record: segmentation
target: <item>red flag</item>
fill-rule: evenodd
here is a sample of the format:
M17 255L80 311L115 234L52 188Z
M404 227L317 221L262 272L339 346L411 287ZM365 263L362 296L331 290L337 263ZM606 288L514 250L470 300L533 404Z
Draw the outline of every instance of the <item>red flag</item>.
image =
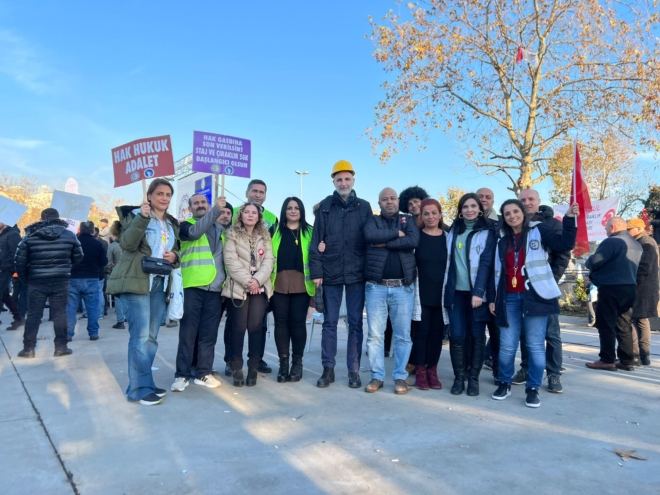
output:
M516 58L515 62L517 63L515 64L521 63L524 59L524 53L522 45L519 44L518 47Z
M651 232L650 222L650 218L648 216L646 209L643 209L641 212L642 218L645 224L645 229L647 232Z
M587 214L591 213L592 207L586 182L583 177L582 165L577 142L576 140L575 149L575 158L572 179L571 193L569 203L569 207L574 203L578 203L579 207L579 215L577 218L577 225L578 229L575 248L573 250L574 255L577 257L589 252L589 242L587 228Z

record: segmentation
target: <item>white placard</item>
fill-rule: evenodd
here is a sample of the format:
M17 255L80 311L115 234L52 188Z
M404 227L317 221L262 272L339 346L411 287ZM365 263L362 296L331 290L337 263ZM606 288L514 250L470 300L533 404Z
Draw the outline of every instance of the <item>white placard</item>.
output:
M57 190L53 192L51 208L55 208L58 211L61 218L83 221L87 221L93 198Z
M607 238L607 234L605 228L608 220L615 216L619 206L620 197L615 197L597 201L591 201L592 209L587 214L587 231L589 242L601 241ZM568 210L569 205L553 205L555 219L561 221Z
M2 223L13 227L23 215L27 211L28 207L23 205L8 198L0 195L0 223Z

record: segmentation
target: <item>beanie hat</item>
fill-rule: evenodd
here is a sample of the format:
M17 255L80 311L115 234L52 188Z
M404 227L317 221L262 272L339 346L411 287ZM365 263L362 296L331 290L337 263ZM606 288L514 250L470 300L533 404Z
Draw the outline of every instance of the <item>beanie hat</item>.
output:
M233 213L233 206L228 202L226 202L225 208L226 208L232 211Z
M627 230L629 230L635 228L645 229L646 225L642 219L637 218L633 218L627 222Z

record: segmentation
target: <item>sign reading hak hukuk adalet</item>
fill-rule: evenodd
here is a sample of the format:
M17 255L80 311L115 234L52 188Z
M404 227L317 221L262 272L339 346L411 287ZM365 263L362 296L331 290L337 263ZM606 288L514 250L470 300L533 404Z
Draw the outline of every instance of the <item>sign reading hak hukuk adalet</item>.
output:
M192 171L246 178L250 178L251 168L251 141L247 139L198 131L194 131L193 142L193 152Z
M115 182L114 187L121 187L141 180L173 175L175 171L170 135L135 140L111 150L112 154Z

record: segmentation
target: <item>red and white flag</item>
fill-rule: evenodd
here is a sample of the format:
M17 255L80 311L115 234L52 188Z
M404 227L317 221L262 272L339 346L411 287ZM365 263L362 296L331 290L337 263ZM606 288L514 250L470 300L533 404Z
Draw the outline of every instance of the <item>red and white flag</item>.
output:
M577 225L578 229L575 248L573 250L574 255L577 257L589 252L589 242L587 230L587 214L590 213L592 208L589 194L587 184L583 176L583 170L578 145L576 140L575 147L575 155L572 179L571 193L570 197L569 204L578 203L579 207L579 215L577 218Z
M651 232L650 219L645 208L641 211L642 219L645 224L645 229L647 232Z
M519 44L516 56L516 61L515 59L516 64L517 64L521 63L524 59L524 51L522 45Z

